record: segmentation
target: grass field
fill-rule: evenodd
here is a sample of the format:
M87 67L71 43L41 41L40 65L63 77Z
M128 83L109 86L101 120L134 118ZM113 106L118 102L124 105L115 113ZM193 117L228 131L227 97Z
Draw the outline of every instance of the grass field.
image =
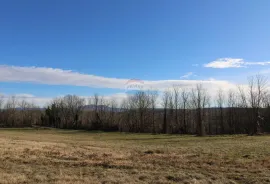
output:
M198 137L190 136L164 135L136 134L114 133L99 133L74 131L54 130L12 129L0 129L0 183L68 183L72 184L79 183L187 183L270 183L270 136L263 136L251 137L243 135L235 136Z

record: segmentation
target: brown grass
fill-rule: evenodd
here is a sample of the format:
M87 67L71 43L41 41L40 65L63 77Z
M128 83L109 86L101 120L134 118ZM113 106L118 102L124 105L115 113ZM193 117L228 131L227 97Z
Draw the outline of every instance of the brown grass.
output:
M68 183L72 184L81 183L180 183L192 183L196 184L203 183L256 183L260 184L265 183L270 183L270 136L265 136L249 137L245 135L208 137L201 138L192 136L160 135L141 134L107 133L95 133L75 131L52 130L12 129L2 129L0 132L0 183Z

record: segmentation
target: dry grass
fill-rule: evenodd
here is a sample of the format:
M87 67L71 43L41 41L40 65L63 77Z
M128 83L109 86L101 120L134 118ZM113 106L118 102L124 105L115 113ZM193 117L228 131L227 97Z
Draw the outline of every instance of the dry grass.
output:
M249 137L244 135L234 136L226 136L208 137L200 138L192 136L159 135L141 134L101 133L95 133L74 131L52 130L37 130L1 129L0 134L0 183L68 183L72 184L81 183L192 183L246 183L270 183L270 136L265 136Z

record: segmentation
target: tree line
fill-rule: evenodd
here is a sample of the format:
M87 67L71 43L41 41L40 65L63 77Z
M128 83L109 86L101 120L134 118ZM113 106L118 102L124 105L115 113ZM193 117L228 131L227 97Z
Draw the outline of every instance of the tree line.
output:
M190 89L175 86L160 93L153 90L139 90L132 94L127 96L121 103L117 103L115 99L108 100L97 94L88 100L75 95L67 95L63 97L53 99L51 103L45 109L41 109L32 103L12 97L5 101L0 96L0 123L1 127L17 127L42 126L69 129L77 129L92 130L146 133L183 134L195 134L201 136L205 135L230 134L246 134L253 135L270 131L270 94L266 77L261 75L257 75L249 78L247 86L243 87L239 86L234 90L228 90L219 89L215 96L209 95L208 89L204 88L203 84L198 84Z

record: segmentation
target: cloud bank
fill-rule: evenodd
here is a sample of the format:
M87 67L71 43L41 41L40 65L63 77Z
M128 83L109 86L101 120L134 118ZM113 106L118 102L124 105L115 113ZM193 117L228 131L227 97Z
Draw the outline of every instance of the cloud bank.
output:
M270 65L270 61L262 62L246 62L244 59L240 58L220 58L216 60L206 64L204 64L204 67L211 68L220 68L218 69L225 68L237 68L246 67L250 65L257 65L261 66Z
M210 96L215 96L216 91L220 88L226 90L232 89L236 89L236 85L228 81L222 80L216 80L212 78L205 80L188 80L187 78L194 74L190 72L183 76L183 79L179 80L135 80L116 78L111 78L81 73L70 70L65 70L52 68L40 67L26 67L16 66L0 65L0 82L18 82L25 83L23 82L31 83L51 85L59 85L80 86L84 86L94 88L101 88L122 89L124 92L104 96L104 99L113 99L119 104L123 99L127 97L126 89L127 85L132 81L133 82L140 81L140 85L143 85L143 90L149 90L147 89L162 91L172 88L174 86L181 88L190 88L194 87L198 83L202 84L208 91ZM29 94L18 94L15 96L19 99L24 99L37 105L41 106L45 105L55 97L39 97ZM5 98L6 99L10 97L10 95L6 95ZM88 99L92 97L80 96Z
M24 82L40 84L55 85L85 86L88 87L97 88L126 89L126 83L131 79L111 78L86 74L79 73L71 70L66 70L50 68L42 67L26 67L16 66L0 65L0 82ZM143 83L145 89L150 89L163 90L171 87L176 85L180 87L192 87L198 83L202 83L207 87L231 87L234 85L228 81L214 80L158 80L152 81L148 80L144 80L144 85ZM190 76L192 73L188 73L186 77Z

